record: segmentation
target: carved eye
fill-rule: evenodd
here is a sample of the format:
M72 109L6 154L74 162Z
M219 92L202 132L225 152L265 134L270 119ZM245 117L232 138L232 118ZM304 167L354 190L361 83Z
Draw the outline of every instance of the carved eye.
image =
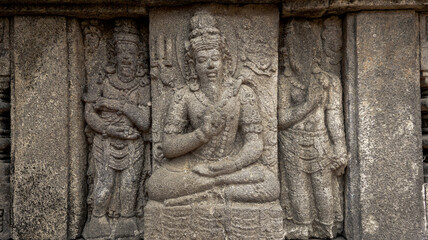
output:
M215 61L219 61L220 58L219 55L215 55L211 57L211 60Z
M203 57L199 57L198 59L198 63L203 63L207 61L207 58Z

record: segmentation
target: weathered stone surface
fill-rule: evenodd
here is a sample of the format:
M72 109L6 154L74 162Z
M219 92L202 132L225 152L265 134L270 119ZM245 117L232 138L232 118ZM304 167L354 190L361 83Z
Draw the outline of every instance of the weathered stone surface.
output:
M424 239L424 211L422 205L422 172L421 141L427 146L428 136L420 138L420 107L427 112L428 100L419 100L419 69L422 74L421 87L428 87L428 45L425 13L421 16L418 30L418 16L412 11L361 12L347 15L345 27L344 67L341 71L341 17L313 18L350 11L385 9L405 9L428 10L423 0L300 0L40 0L0 0L0 16L44 15L37 17L0 18L0 239L8 239L13 225L15 239L75 239L81 237L85 221L89 224L95 207L110 221L99 221L85 237L96 239L102 225L112 227L101 237L120 238L141 238L145 229L146 239L176 239L183 238L222 239L331 237L340 234L344 222L347 239ZM335 142L331 130L342 131L341 103L335 106L317 100L321 92L330 97L331 92L315 90L306 95L305 81L319 77L321 84L336 83L336 94L340 96L340 74L344 76L343 85L347 146L351 156L344 183L339 175L330 185L315 183L318 179L296 177L294 169L285 174L281 168L282 189L301 196L292 204L280 206L278 201L277 120L277 92L293 95L294 107L312 97L312 103L322 105L315 114L297 122L297 130L320 127L324 130L322 121L332 109L336 109L335 128L328 129L328 134L306 135L293 133L288 135L305 143L299 145L293 140L281 145L289 160L297 156L331 160L323 154L314 157L314 150L332 151L327 141ZM141 65L135 63L135 36L141 37L144 46L148 37L147 16L150 10L152 99L148 90L137 97L129 95L126 88L112 94L100 93L83 103L83 91L93 93L93 87L105 87L108 78L117 76L113 64L138 66L134 78L121 79L149 89L150 85L147 56ZM137 155L121 158L134 150L117 150L130 143L101 130L96 133L101 140L94 146L94 132L85 131L84 105L96 108L95 114L120 116L118 135L138 135ZM277 87L279 10L282 6L282 16L308 17L312 20L286 19L289 32L297 36L285 50L293 50L294 70L280 72L291 91ZM138 159L136 166L114 170L115 186L93 190L100 178L108 179L106 167L96 173L94 159L103 162L110 149L99 143L114 143L114 159ZM326 229L318 229L299 236L291 234L293 218L308 210L311 216L306 225L321 226L314 222L325 219ZM8 89L12 77L12 110L13 160L8 159ZM218 80L224 70L230 75L225 85L198 85L198 80ZM154 102L153 135L142 122L148 122L150 101ZM119 33L115 29L115 21L137 22ZM13 173L13 203L11 207L9 173ZM107 191L111 192L107 201L92 201ZM342 220L342 196L346 197L346 220ZM147 111L131 120L139 110L125 110L128 105ZM333 189L337 192L315 199L315 194ZM119 181L128 169L137 177ZM127 46L114 53L113 48L123 39ZM420 32L421 50L421 70L418 61L418 36ZM334 227L330 226L330 209L334 209ZM147 194L144 182L153 173ZM122 34L130 29L132 34L125 40ZM119 87L108 88L115 91L124 86L117 78ZM227 5L204 5L209 1ZM345 157L346 148L342 145L341 156ZM151 156L150 141L153 136L153 152ZM100 146L102 154L92 154ZM132 60L120 58L129 53ZM12 35L9 47L9 23ZM324 177L336 170L331 167ZM133 101L143 95L144 101ZM210 15L218 22L215 27ZM345 163L336 168L343 170ZM84 20L62 16L90 19Z
M68 101L68 138L69 150L68 154L69 162L69 166L68 179L69 183L68 198L68 239L75 239L81 234L86 217L86 194L87 185L86 180L87 158L87 144L84 130L85 126L83 115L83 106L82 101L85 84L85 75L83 47L83 37L78 19L67 19L68 73L69 94ZM66 99L62 99L64 102Z
M342 39L342 26L341 21L337 16L324 19L318 19L309 21L305 19L289 19L284 25L284 42L283 53L281 57L284 67L279 79L278 98L278 141L281 188L281 204L285 213L284 226L286 239L333 238L343 231L343 174L347 164L348 158L344 128L342 89L340 74Z
M377 1L369 0L301 0L283 0L282 16L303 16L311 18L318 17L327 14L341 14L350 11L382 9L411 9L426 10L428 8L424 0L375 0Z
M347 105L345 105L348 146L352 155L347 176L345 232L347 239L424 239L424 213L422 201L422 160L420 122L420 102L418 48L418 18L414 11L377 11L351 14L346 17L345 92Z
M46 15L50 16L54 15L63 16L83 18L88 18L111 19L119 17L145 17L148 15L148 11L146 7L141 5L119 4L48 4L27 3L23 4L0 4L0 15L3 16L28 15Z
M148 27L145 23L140 25L135 19L118 19L110 22L88 21L82 22L85 44L85 65L88 77L87 90L83 99L85 103L85 117L87 124L86 131L90 148L88 159L88 183L89 187L88 202L89 207L88 216L83 234L86 239L96 239L105 238L120 239L139 238L143 230L139 225L143 217L144 181L146 177L144 169L149 161L147 152L149 148L148 138L150 125L150 82L148 72L147 45L147 34L142 35Z
M12 94L13 107L12 120L12 131L14 164L13 187L13 209L14 239L67 239L68 189L68 168L69 164L68 131L68 101L67 58L66 19L61 17L14 17L13 38L14 44L13 55L15 79Z
M177 6L190 4L195 3L209 3L230 4L276 4L281 3L281 0L142 0L146 5L151 7L158 6L163 6L161 7L170 6Z
M153 9L150 14L150 35L153 113L153 173L146 184L149 200L145 210L145 239L282 239L282 211L278 201L280 189L277 174L276 112L277 58L279 13L275 6L246 5L242 7L217 5L198 5L189 7Z

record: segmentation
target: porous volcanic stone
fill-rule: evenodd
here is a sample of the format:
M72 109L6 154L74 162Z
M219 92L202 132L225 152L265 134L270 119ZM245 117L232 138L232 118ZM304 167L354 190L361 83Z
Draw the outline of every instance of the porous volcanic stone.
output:
M24 17L18 16L13 19L13 42L14 49L13 55L15 78L14 87L12 91L12 103L13 107L12 122L13 149L12 154L14 159L13 192L13 209L14 239L67 239L68 163L68 100L66 19L62 17Z
M422 197L422 183L423 185L421 138L418 48L418 17L414 11L375 11L347 15L346 20L345 91L348 144L352 156L347 176L346 209L345 231L347 239L424 239L424 213Z

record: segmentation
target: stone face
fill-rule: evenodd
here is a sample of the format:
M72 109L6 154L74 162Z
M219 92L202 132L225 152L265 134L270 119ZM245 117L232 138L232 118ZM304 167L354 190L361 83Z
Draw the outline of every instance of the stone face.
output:
M220 5L202 5L190 7L154 9L150 14L150 36L153 114L153 172L146 185L149 198L145 211L145 239L176 239L185 238L208 239L282 239L282 212L278 201L280 189L277 174L276 115L276 103L278 11L275 7L250 5L242 7L228 7Z
M348 15L346 19L346 41L345 86L348 144L352 156L346 180L347 186L346 197L347 201L345 234L348 239L423 239L424 234L422 194L422 161L420 121L420 102L418 48L418 18L414 11L391 11L389 12L365 12Z
M13 33L14 44L13 54L15 79L12 94L13 107L12 120L12 129L14 165L13 187L13 209L14 239L67 239L68 189L68 183L67 179L69 162L68 145L68 103L67 58L66 19L61 17L51 17L47 18L35 17L14 17Z

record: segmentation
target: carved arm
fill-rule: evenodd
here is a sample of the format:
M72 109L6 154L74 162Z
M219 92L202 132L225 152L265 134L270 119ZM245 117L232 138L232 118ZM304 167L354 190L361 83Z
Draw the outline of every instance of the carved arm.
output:
M208 168L212 173L207 175L214 176L229 174L238 171L258 161L263 151L263 141L259 133L246 133L244 139L245 137L245 143L241 149L236 155L225 158L215 163L209 164Z
M120 101L118 100L99 97L94 107L96 109L109 109L115 111L121 112L126 115L129 119L139 130L143 132L147 132L150 126L150 107L148 106L139 107L133 104L130 104L124 101Z
M130 121L134 123L134 124L139 130L143 132L147 132L149 130L150 126L150 106L141 106L141 107L133 105L134 104L125 103L124 105L123 103L123 108L122 112L128 117Z
M170 159L178 157L183 155L198 148L207 142L209 142L205 135L200 128L192 132L183 134L165 134L163 141L163 148L164 156Z
M340 82L339 78L332 76L331 79L331 85L329 93L329 99L326 111L326 122L329 133L331 137L331 140L334 146L335 154L339 157L343 156L347 154L344 127L342 104L342 91Z
M283 99L283 106L278 109L278 130L284 130L292 126L300 121L311 112L318 106L322 98L323 91L322 87L317 84L311 84L309 87L308 96L308 100L302 104L296 106L292 106L290 96L290 87L286 88L289 90L285 94L287 95Z
M109 125L105 120L101 119L95 111L93 103L89 103L88 101L85 106L85 118L88 125L95 131L101 134L103 134L106 130Z

